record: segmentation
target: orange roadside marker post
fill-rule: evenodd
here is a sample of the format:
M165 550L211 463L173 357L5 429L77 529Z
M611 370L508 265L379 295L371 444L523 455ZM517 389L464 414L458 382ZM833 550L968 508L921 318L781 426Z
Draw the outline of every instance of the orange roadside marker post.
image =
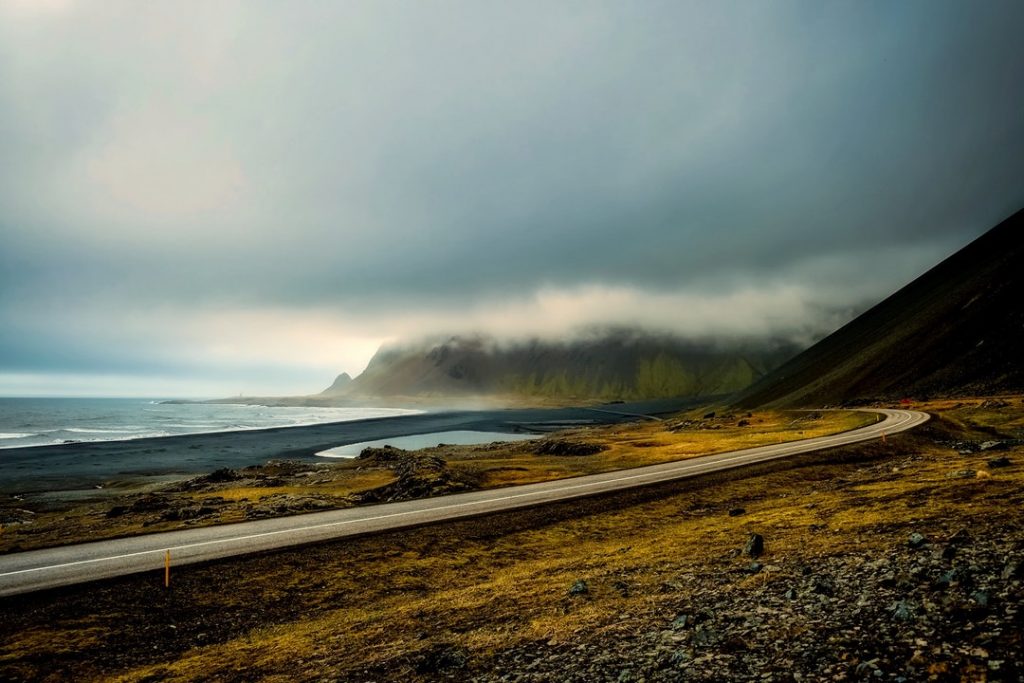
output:
M169 588L170 578L170 559L171 555L170 550L167 550L165 556L165 588Z

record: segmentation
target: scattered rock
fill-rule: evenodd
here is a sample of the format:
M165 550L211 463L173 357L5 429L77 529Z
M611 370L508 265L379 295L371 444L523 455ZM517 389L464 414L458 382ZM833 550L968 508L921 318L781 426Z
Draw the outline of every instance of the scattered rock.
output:
M540 455L573 456L583 456L592 455L603 451L608 448L603 445L584 442L580 442L565 440L541 440L537 446L535 452Z
M693 625L694 621L692 616L688 614L680 614L671 622L670 627L675 630L682 630L690 627Z
M411 452L389 446L381 448L366 448L358 457L374 464L385 466L396 474L396 481L374 489L360 493L354 498L361 503L391 502L449 494L473 488L472 482L459 477L449 468L446 460L437 454Z
M568 591L569 595L584 595L589 593L589 588L585 580L577 579L571 586Z
M197 478L197 481L204 481L210 483L220 483L237 481L243 478L237 471L227 468L221 468L205 476Z
M1004 401L996 399L989 399L981 402L977 407L983 409L996 409L1008 407L1011 405Z
M747 511L741 507L735 507L737 508L731 508L728 512L729 517L735 517L744 515Z
M1011 465L1011 461L1007 456L1003 456L993 459L987 460L987 466L990 468L1000 468L1007 467Z
M144 494L135 500L129 508L131 512L151 512L163 510L171 506L171 501L166 497L154 494Z
M1024 680L1024 659L1020 654L1020 623L1024 593L1024 530L1012 516L1021 495L1008 489L997 498L978 498L978 504L992 502L991 522L985 512L971 518L943 518L902 532L902 518L871 527L888 540L885 550L876 543L781 554L774 536L770 583L744 572L765 560L748 559L739 543L701 568L664 563L654 584L634 583L634 596L651 599L642 605L616 606L604 629L581 628L568 639L545 645L522 644L495 655L495 666L478 679L483 683L527 683L550 680L613 682L628 668L634 680L655 683L682 680L706 683L722 681L955 680ZM945 485L957 496L959 486Z
M451 644L439 644L425 651L416 665L416 673L421 675L442 673L448 671L465 669L468 661L468 656L466 650Z
M754 558L758 557L764 553L764 539L760 534L752 533L744 546L743 553L748 556Z
M372 464L381 465L388 465L409 457L409 451L388 445L381 447L368 447L363 449L357 457L359 460L368 461Z
M915 608L913 604L904 600L900 600L893 604L890 608L891 615L894 620L904 622L909 622L914 620Z
M957 571L953 569L942 573L935 581L933 585L938 590L944 590L950 587L957 577Z
M813 593L824 596L833 596L836 591L834 583L829 577L823 576L816 576L812 581L810 586Z
M961 545L969 544L971 541L970 533L965 529L961 528L947 539L947 542L952 544Z
M258 519L262 518L336 508L338 504L332 499L310 496L304 496L289 494L276 494L262 498L259 502L246 508L245 515L247 519ZM201 514L202 507L195 512Z
M715 645L719 639L718 633L709 627L705 626L698 626L694 632L691 641L694 646L703 648L707 648Z

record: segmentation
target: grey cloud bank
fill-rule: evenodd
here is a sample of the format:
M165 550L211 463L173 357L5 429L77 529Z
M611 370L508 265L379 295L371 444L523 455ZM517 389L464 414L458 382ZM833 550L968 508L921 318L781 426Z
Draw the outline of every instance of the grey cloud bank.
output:
M1021 3L470 3L81 3L0 1L0 394L27 391L45 375L160 377L195 378L197 387L261 393L309 391L340 370L359 371L379 342L411 334L483 328L502 334L561 333L589 324L638 323L699 335L820 334L845 314L890 292L1024 204L1024 53L1018 33L1024 13Z

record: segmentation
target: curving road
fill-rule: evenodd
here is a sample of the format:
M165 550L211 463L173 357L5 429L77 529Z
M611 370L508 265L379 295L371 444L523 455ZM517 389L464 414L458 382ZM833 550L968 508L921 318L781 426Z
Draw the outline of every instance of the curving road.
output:
M175 566L344 537L368 534L550 503L686 478L742 466L875 439L914 428L930 419L928 414L916 411L875 409L884 418L873 425L834 435L692 458L681 461L501 489L486 490L440 497L202 528L198 528L31 551L0 556L0 597L146 571L162 571L167 550Z

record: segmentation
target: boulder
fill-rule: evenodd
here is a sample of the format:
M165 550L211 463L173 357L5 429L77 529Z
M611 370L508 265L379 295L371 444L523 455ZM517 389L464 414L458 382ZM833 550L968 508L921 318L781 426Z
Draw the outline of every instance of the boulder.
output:
M764 553L764 538L760 534L752 533L749 537L743 549L743 553L748 556L754 558L758 557Z
M908 541L908 546L911 548L916 549L920 548L925 545L927 541L926 537L918 532L914 532L909 535Z
M914 620L915 609L912 603L910 603L904 600L901 600L894 603L890 608L890 614L895 621L909 622Z

